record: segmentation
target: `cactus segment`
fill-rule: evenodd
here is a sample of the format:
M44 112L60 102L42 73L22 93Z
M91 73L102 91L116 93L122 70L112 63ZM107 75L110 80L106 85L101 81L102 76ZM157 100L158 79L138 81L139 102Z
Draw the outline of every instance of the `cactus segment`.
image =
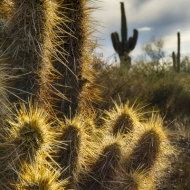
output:
M83 190L87 189L92 190L101 189L99 190L104 190L113 188L116 184L114 182L115 176L116 178L117 171L119 168L119 163L121 156L121 150L119 144L113 142L104 147L99 157L95 163L91 164L90 168L91 169L87 172L82 173L79 177L78 183L79 189Z
M5 146L8 147L7 152L7 156L9 156L9 160L12 160L13 164L19 166L20 162L24 161L29 163L35 161L36 157L40 156L47 157L51 158L50 154L56 150L56 146L59 146L59 143L55 140L58 136L51 127L52 123L50 120L50 116L44 110L39 108L37 104L32 105L32 102L29 103L29 109L23 104L19 105L22 107L16 112L14 120L9 120L8 122L10 126L5 133L7 133L6 141ZM5 160L6 162L6 157Z
M84 112L86 106L93 108L92 102L97 101L98 96L97 93L97 88L95 87L93 74L94 72L91 66L92 62L89 56L90 52L90 48L95 45L90 38L90 36L94 29L94 24L90 17L90 13L96 8L89 6L89 0L73 0L75 1L66 0L64 1L60 0L59 13L65 15L69 20L59 25L63 30L61 37L62 41L60 54L58 54L60 58L53 64L56 69L59 70L60 76L57 81L58 85L57 90L61 93L65 95L67 99L58 98L57 104L57 108L61 113L64 112L68 117L70 116L75 117L76 111L80 112ZM70 113L66 114L70 109ZM60 49L60 46L57 47ZM64 53L61 51L64 50Z
M177 35L178 43L178 47L177 60L177 72L180 72L180 32L178 32Z
M119 53L118 50L118 48L119 36L117 32L113 32L115 33L111 33L111 37L113 46L115 51L118 53Z
M124 4L123 2L119 3L121 4L121 39L122 43L125 42L126 42L127 38L127 22L125 13Z
M67 184L67 180L64 180L60 181L59 178L61 171L58 170L60 169L55 170L50 167L49 166L44 164L44 162L37 162L37 163L30 165L29 165L25 163L21 164L23 165L22 171L19 174L19 178L17 182L15 182L12 184L12 188L16 190L18 189L23 190L29 190L27 189L34 190L46 190L44 189L53 190L64 190Z
M173 64L174 72L175 70L178 74L180 71L180 32L178 32L177 35L177 56L174 51L173 53L172 51L172 56Z
M57 162L65 172L64 171L61 175L61 179L64 179L69 178L70 185L67 187L71 188L75 188L73 186L75 183L75 175L84 168L87 170L89 163L93 162L93 160L97 159L98 145L98 139L99 137L95 134L97 133L95 128L91 125L89 121L82 121L82 118L78 116L72 119L65 118L65 123L61 123L60 132L61 134L58 141L65 142L66 146L64 148L60 148L55 159Z
M169 141L167 135L169 134L166 129L164 129L162 120L160 117L153 115L151 119L147 123L143 124L141 128L139 128L136 136L134 136L134 144L130 146L135 148L132 148L132 153L126 157L127 172L133 171L138 169L138 171L159 171L161 175L162 172L165 168L169 160L168 160L170 155L172 155L174 150Z
M172 52L173 67L174 71L176 71L176 57L175 52Z
M135 28L133 31L133 37L130 37L129 40L129 49L130 51L134 50L135 47L137 42L138 34L138 32Z
M138 113L133 107L132 105L131 108L128 104L122 105L124 104L119 105L115 103L115 108L108 112L108 111L105 112L107 116L105 120L105 125L111 133L112 134L115 136L119 134L123 134L125 135L129 134L133 132L135 128L137 128L141 126L141 123L139 122L139 118L142 114L143 113Z

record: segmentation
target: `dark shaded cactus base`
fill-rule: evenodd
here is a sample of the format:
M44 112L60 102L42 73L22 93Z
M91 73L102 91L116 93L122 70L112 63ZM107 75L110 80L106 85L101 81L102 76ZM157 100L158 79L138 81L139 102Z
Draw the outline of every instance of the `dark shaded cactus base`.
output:
M120 68L121 66L124 70L125 69L129 70L131 66L131 57L126 53L124 53L124 55L120 57Z

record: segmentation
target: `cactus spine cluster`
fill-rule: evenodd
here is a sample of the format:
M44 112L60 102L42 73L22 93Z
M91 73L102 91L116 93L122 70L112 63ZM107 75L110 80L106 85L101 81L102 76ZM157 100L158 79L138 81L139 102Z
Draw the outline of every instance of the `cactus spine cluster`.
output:
M63 112L67 114L69 109L70 111L69 115L73 118L77 110L81 110L85 106L92 109L91 102L95 99L97 102L98 93L90 93L97 90L94 83L93 70L90 66L91 62L88 55L91 47L94 45L90 38L90 34L93 32L92 23L90 25L90 12L92 12L92 7L87 6L89 0L76 0L72 1L68 0L61 0L60 3L59 11L61 15L64 15L67 20L63 23L59 24L63 31L60 36L62 42L57 48L59 53L58 54L59 58L53 63L55 68L59 71L61 77L57 77L57 90L60 94L64 94L67 98L59 98L56 104L59 112Z
M176 71L178 74L180 71L180 32L178 32L177 35L177 54L176 56L175 52L172 52L173 65L174 71Z
M38 98L40 104L43 104L50 110L52 106L50 106L52 102L52 92L53 94L52 84L54 80L55 71L52 65L52 61L56 56L55 46L57 45L57 26L61 21L62 18L57 15L57 5L52 1L32 1L16 0L8 1L4 0L4 14L8 13L8 17L5 21L6 30L5 37L1 45L1 57L9 69L8 74L10 76L10 87L12 92L9 96L10 102L17 102L18 98L23 101L27 101L29 94L35 98ZM7 5L9 8L6 9Z
M114 109L105 111L102 126L95 126L97 112L93 106L93 101L98 101L99 91L94 85L94 81L89 49L92 44L88 40L88 23L91 9L87 4L88 0L65 1L59 0L4 0L0 10L0 16L7 14L3 23L4 30L0 31L5 37L0 36L1 48L0 92L1 101L2 105L0 109L1 118L0 141L0 189L4 190L13 189L17 190L38 189L46 189L57 190L61 189L90 190L120 190L126 189L133 190L154 189L157 179L163 175L165 167L167 167L168 157L173 153L173 149L168 139L166 130L164 129L162 119L154 114L150 120L146 120L133 106L116 104ZM122 33L122 39L126 39L126 34ZM130 41L136 41L132 37ZM122 9L124 14L124 4Z
M135 48L137 41L138 36L138 32L135 28L133 31L133 37L130 37L128 40L127 29L127 24L126 17L125 13L124 4L125 3L121 2L121 41L119 40L119 36L117 32L115 32L111 33L111 38L114 49L118 54L120 58L121 64L124 64L125 67L127 67L127 69L129 69L131 64L131 59L129 55L130 52ZM125 66L126 62L127 64L127 66Z

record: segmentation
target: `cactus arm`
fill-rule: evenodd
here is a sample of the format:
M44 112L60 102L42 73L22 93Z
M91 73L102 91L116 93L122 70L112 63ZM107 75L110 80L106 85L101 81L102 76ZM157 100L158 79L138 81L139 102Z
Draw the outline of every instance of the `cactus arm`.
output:
M119 36L117 32L113 32L115 33L111 33L111 38L113 46L115 51L118 52L118 48Z
M135 28L133 31L133 37L130 37L129 40L129 51L132 51L135 47L137 42L138 36L138 32Z
M127 43L128 45L128 52L132 51L133 49L133 37L130 37Z
M175 52L172 52L173 67L174 71L176 71L176 57Z
M121 35L122 39L120 40L122 40L122 44L124 44L124 43L127 39L127 24L125 12L124 8L124 4L125 3L121 2Z
M178 47L177 60L177 72L180 72L180 34L178 31L177 35L178 41Z
M119 36L117 32L114 33L114 34L117 41L119 42Z
M123 45L122 42L119 41L119 36L117 32L115 32L111 34L112 43L115 51L119 54L120 57L124 55L125 49L125 41Z
M172 52L173 66L174 70L178 73L180 72L180 32L178 32L177 35L177 54L174 53L176 52Z

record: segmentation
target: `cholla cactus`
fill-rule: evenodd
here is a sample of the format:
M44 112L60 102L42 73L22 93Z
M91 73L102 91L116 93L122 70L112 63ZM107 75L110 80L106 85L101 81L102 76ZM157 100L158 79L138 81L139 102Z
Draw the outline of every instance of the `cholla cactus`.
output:
M66 99L62 99L58 98L56 103L58 111L65 113L66 116L74 117L77 111L83 112L86 114L91 114L93 110L92 102L96 101L97 102L99 98L99 92L94 82L94 71L92 67L92 63L89 55L91 52L91 48L95 46L93 42L90 37L92 33L95 29L93 21L91 18L90 14L94 8L88 5L89 0L56 0L60 3L59 10L61 15L64 15L67 19L65 22L60 24L61 29L62 29L60 38L61 40L60 44L57 48L59 57L53 64L55 68L59 71L60 75L57 79L57 91L62 94L65 94ZM67 111L70 109L70 112Z
M127 104L122 106L115 103L115 108L105 112L104 124L100 126L95 126L96 112L93 106L93 101L97 101L99 96L98 90L94 85L93 72L88 50L89 46L86 29L88 29L89 13L88 0L69 1L53 0L4 0L0 10L0 15L8 14L3 24L7 29L0 34L6 35L4 39L0 36L1 48L0 92L2 106L0 112L1 116L0 157L0 190L13 189L23 190L30 189L53 189L108 190L121 190L126 189L133 190L154 189L156 180L164 174L164 168L167 167L168 157L173 153L173 149L168 139L167 134L163 127L162 119L158 116L153 116L147 122L142 113ZM65 85L69 85L69 94L62 94L66 89ZM66 96L72 103L60 99ZM67 83L63 83L64 79L59 77L65 77ZM7 82L6 78L11 79L11 83ZM62 110L63 103L67 104Z
M58 180L60 175L60 173L59 169L56 169L56 170L44 164L44 160L40 161L42 162L38 162L31 164L33 165L29 165L25 163L21 164L23 165L22 171L19 174L19 181L13 185L13 189L28 190L28 189L33 190L35 190L40 189L40 190L44 189L59 190L63 190L67 183L67 180L61 181Z
M56 72L52 65L52 61L57 55L56 48L58 41L57 31L58 25L64 18L59 17L57 12L58 6L54 1L48 1L50 0L43 1L39 0L35 1L17 0L4 0L4 6L2 15L8 15L5 21L6 30L5 37L1 46L1 56L9 69L8 74L15 77L10 78L12 92L9 98L11 102L17 102L19 97L23 101L28 101L28 96L32 96L39 99L37 101L49 110L53 107L53 100L54 89L52 84L54 80L55 72ZM8 4L10 8L7 8Z
M76 182L75 176L78 172L85 168L88 169L87 165L89 161L91 162L96 159L97 159L98 149L98 142L101 141L97 139L101 138L97 135L97 130L93 124L92 125L91 120L86 119L88 120L83 121L83 118L80 116L76 116L75 118L71 119L66 118L64 123L60 123L60 133L63 134L59 137L61 142L65 142L66 146L65 147L60 149L57 155L56 161L58 162L62 169L67 169L62 173L61 177L62 179L69 178L69 182L68 187L73 188L74 188L75 180Z
M52 128L53 123L50 120L50 116L44 110L39 108L35 103L33 105L30 101L29 107L29 111L22 103L20 108L15 115L14 120L8 120L8 126L2 129L4 136L2 137L1 152L0 163L1 173L4 177L9 182L15 178L17 178L17 174L23 167L23 163L30 164L35 162L39 159L44 159L44 162L47 158L52 162L54 162L51 156L51 154L57 150L60 144L57 140L59 133L56 133ZM4 181L3 183L8 183Z

